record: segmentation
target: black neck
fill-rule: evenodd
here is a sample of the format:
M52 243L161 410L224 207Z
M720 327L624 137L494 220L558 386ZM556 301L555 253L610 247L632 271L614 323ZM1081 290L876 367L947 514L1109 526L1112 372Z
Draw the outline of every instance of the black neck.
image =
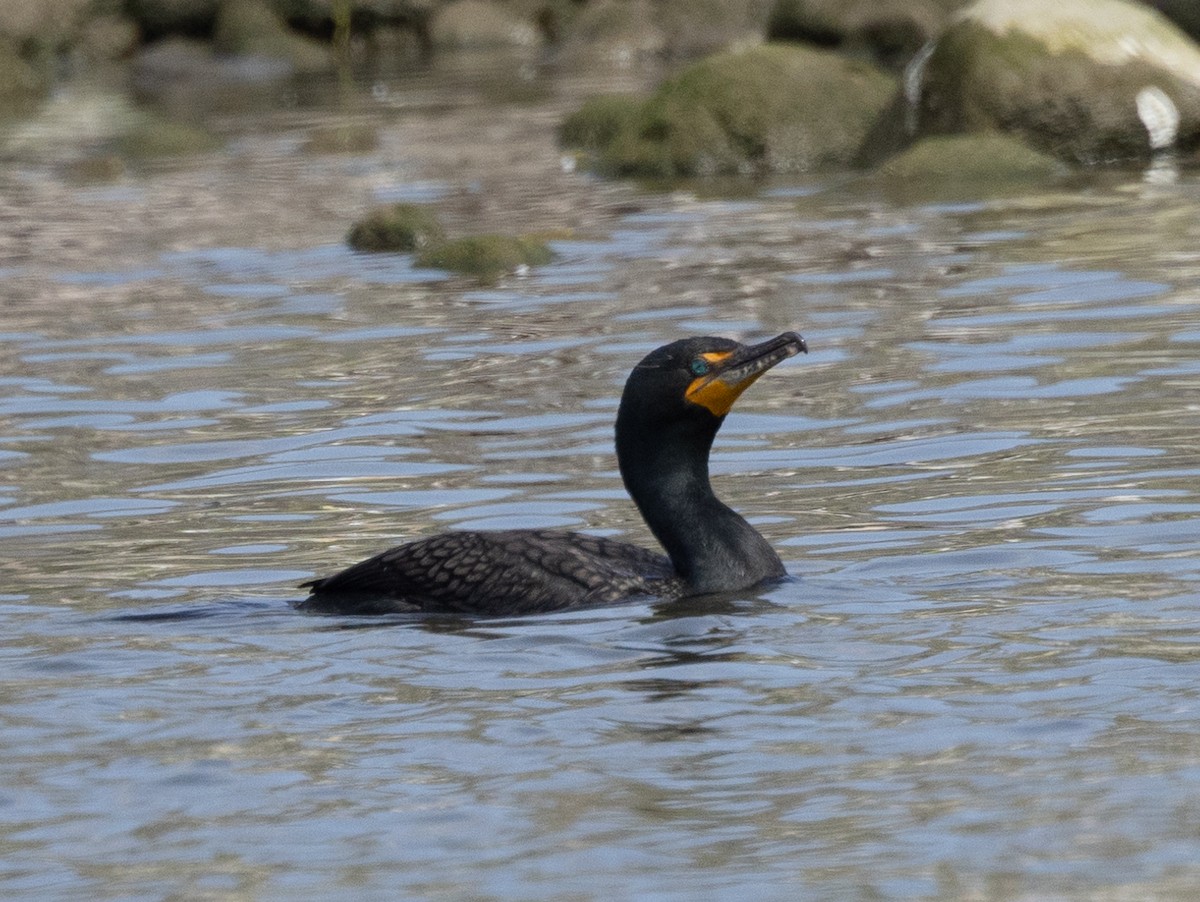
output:
M782 562L766 540L742 517L719 500L712 491L708 468L710 448L723 419L678 421L651 431L641 427L623 407L617 418L617 456L625 486L651 530L667 552L675 568L694 593L738 590L784 574Z

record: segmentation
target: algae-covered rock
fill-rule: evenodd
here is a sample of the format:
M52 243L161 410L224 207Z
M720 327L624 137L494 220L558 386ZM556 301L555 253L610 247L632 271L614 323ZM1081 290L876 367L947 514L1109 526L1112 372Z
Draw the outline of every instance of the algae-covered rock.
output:
M417 256L416 265L420 267L440 269L486 279L493 279L526 266L542 265L553 260L553 253L545 242L535 238L495 234L486 234L461 238L428 247Z
M316 72L331 68L332 57L327 47L290 30L280 16L263 0L225 0L219 10L214 27L213 40L214 49L223 54L241 56L258 56L285 61L297 72Z
M887 160L864 184L874 186L893 202L923 204L953 202L974 202L1024 194L1056 184L1069 169L1064 163L1029 147L1013 136L994 133L967 135L933 136L921 139L909 148Z
M623 131L637 127L644 101L635 95L601 95L589 99L575 112L566 117L559 129L559 139L564 145L595 152L601 151L615 140Z
M663 177L728 173L795 172L848 163L897 88L893 79L869 64L846 59L834 53L795 46L775 44L717 54L691 66L666 82L635 110L624 109L618 101L593 102L564 125L564 141L580 134L597 145L579 144L596 152L598 168L618 174Z
M1031 145L1064 160L1089 164L1146 158L1155 150L1174 148L1188 150L1200 143L1200 48L1158 12L1124 0L1057 0L1052 5L1036 0L979 0L960 14L939 39L919 77L918 128L925 134L1002 130L1016 134Z
M406 203L397 203L373 209L352 226L347 239L350 246L356 250L374 252L412 252L443 241L444 233L440 224L431 210L421 205Z
M379 145L379 130L374 124L365 122L340 122L316 126L310 132L304 146L305 151L318 154L331 153L368 153L377 149Z
M1016 138L1008 135L979 133L970 135L935 136L922 139L906 150L885 162L878 173L885 178L907 182L961 182L978 184L1025 178L1040 178L1060 174L1065 167L1054 158L1029 147Z
M210 152L219 148L223 142L210 132L198 126L184 122L147 115L142 117L117 140L117 149L123 157L131 159L148 159L178 156Z

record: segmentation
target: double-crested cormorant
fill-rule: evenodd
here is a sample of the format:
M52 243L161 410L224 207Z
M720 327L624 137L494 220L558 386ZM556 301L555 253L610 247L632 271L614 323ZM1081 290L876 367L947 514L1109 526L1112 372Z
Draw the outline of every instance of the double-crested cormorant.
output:
M708 466L710 447L725 417L740 394L770 367L808 348L796 332L786 332L772 339L749 346L724 338L700 337L680 340L653 351L636 366L626 382L616 421L616 452L624 484L667 556L630 544L584 534L544 530L463 531L441 534L395 547L332 576L304 584L312 594L298 605L303 610L336 613L450 612L492 615L524 614L608 603L639 596L676 597L740 590L786 575L781 560L767 542L745 519L716 498L710 486Z

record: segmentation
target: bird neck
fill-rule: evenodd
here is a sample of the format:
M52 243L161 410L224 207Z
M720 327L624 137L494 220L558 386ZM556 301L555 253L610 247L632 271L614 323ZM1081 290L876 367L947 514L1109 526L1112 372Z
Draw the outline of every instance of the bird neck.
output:
M714 418L712 424L678 423L652 430L638 428L619 415L617 425L617 457L625 486L652 532L668 554L674 567L693 593L732 591L749 587L767 579L785 574L781 560L764 538L740 515L716 498L709 479L709 453L721 420Z

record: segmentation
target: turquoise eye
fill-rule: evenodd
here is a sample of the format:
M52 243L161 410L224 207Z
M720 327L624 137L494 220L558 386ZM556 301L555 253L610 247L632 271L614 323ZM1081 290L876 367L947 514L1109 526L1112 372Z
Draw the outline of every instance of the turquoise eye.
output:
M708 362L702 358L696 358L691 362L690 367L691 372L697 376L702 376L707 374L710 368Z

